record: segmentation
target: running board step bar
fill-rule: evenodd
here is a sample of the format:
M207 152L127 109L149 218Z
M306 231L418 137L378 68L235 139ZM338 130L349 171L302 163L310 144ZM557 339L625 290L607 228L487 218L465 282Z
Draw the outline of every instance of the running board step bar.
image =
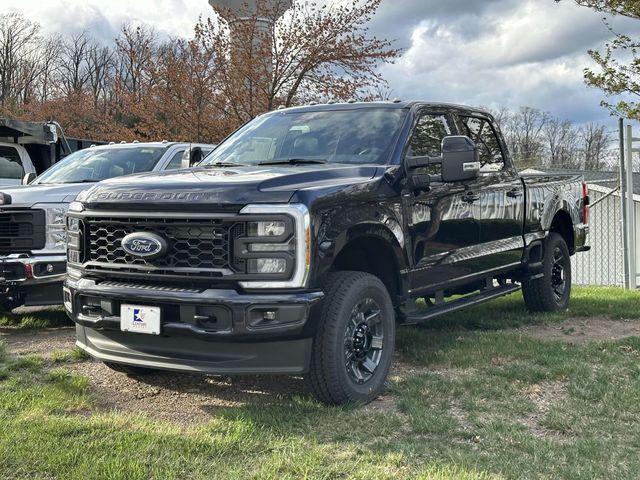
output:
M459 299L435 305L419 311L415 311L404 315L400 322L404 325L411 325L421 323L432 319L438 316L456 311L465 308L481 304L494 299L519 291L522 287L518 284L508 284L486 289L474 294L469 295Z

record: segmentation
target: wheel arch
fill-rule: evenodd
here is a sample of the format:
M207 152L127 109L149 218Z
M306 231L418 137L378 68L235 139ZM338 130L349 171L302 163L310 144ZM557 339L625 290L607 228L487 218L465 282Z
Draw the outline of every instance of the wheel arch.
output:
M566 209L560 209L555 214L549 227L549 233L554 232L562 236L566 243L571 256L575 253L575 240L574 223L572 217Z
M336 242L336 247L327 271L329 272L346 270L366 272L378 277L386 287L394 303L398 303L405 294L405 288L401 272L406 268L406 261L403 248L394 233L388 227L378 224L369 224L356 226L340 235Z

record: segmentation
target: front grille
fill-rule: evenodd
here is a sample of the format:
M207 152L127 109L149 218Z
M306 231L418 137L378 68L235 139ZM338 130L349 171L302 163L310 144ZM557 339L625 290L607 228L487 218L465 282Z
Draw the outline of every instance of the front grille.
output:
M220 218L156 218L86 217L84 221L86 255L85 260L93 270L116 268L121 271L133 273L143 271L163 275L173 275L219 277L230 270L231 246L231 233L234 223ZM136 232L151 232L161 236L167 240L169 245L168 251L163 257L151 260L132 256L123 249L121 243L124 236Z
M23 253L44 248L46 240L45 223L45 212L42 210L7 210L0 213L0 254Z

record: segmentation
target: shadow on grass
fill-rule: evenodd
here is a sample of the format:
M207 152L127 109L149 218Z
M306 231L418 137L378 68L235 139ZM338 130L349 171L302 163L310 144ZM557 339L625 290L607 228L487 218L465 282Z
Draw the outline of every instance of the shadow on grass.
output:
M13 329L37 329L52 328L66 326L72 326L73 323L62 308L49 308L45 309L39 309L36 311L29 310L25 311L18 310L14 312L4 312L0 313L0 327L9 327Z

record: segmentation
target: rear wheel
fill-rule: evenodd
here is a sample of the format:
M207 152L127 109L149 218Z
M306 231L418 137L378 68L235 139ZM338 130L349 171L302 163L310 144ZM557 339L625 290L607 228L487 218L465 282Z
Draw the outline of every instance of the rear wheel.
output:
M309 390L322 402L333 405L357 402L367 403L376 398L384 389L385 382L391 365L395 343L395 317L392 303L384 284L376 277L367 273L346 271L333 274L328 278L321 321L314 339L310 370L305 379Z
M528 309L534 312L549 312L567 308L569 302L571 290L571 261L569 251L565 241L562 236L552 231L545 242L543 264L542 277L523 283L523 296Z
M122 373L133 376L141 376L151 374L157 372L157 370L151 368L120 364L116 363L108 362L103 362L105 366L117 372Z

